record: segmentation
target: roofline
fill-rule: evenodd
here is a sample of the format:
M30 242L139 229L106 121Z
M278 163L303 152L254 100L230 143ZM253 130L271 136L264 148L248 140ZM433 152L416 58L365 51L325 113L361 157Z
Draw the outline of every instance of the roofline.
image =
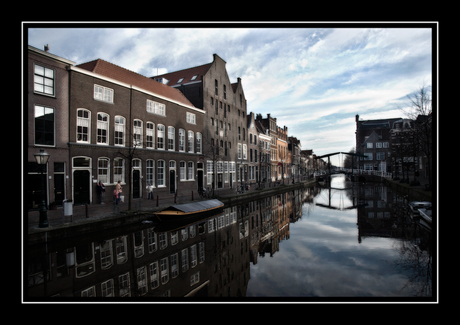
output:
M168 97L163 96L136 86L128 84L112 78L108 77L74 66L70 66L69 69L70 70L84 74L90 76L103 80L122 86L128 88L142 92L146 94L151 95L178 105L198 112L205 114L204 110L199 109L193 106L187 105L183 103L179 102Z
M28 50L36 53L37 54L47 57L54 60L62 62L66 64L72 65L72 66L76 64L76 62L69 60L42 50L41 50L30 45L28 45Z

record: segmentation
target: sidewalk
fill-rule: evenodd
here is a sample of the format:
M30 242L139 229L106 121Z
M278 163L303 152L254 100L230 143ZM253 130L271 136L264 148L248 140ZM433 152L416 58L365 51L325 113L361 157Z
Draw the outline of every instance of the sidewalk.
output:
M128 203L126 198L125 202L120 202L119 205L109 204L99 204L95 203L86 205L73 205L73 216L68 216L64 217L64 212L62 207L52 210L47 211L48 222L50 228L66 224L77 223L90 220L96 220L120 214L128 209ZM201 200L197 191L193 191L193 201L192 198L192 193L178 193L176 199L176 204L174 201L174 195L167 196L158 198L158 207L157 204L157 198L151 199L142 198L140 199L132 199L132 204L131 209L135 211L159 211L171 205L184 203ZM215 190L215 196L218 198L224 198L244 196L250 193L256 192L257 184L251 182L250 188L243 193L236 193L236 184L234 188L218 189ZM30 229L38 228L39 220L39 212L35 210L26 212L28 217L26 226ZM279 185L272 183L266 183L264 189L258 191L262 193L266 190L283 185L283 180L281 180ZM285 185L292 184L292 179L284 179Z

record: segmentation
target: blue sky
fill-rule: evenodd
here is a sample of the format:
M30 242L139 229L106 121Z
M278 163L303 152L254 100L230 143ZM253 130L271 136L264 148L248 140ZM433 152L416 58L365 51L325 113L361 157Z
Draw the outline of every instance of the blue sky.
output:
M85 28L36 28L28 30L28 44L43 49L44 44L49 44L52 53L74 61L78 64L100 58L149 77L159 74L204 64L212 61L215 52L227 62L227 69L231 82L236 82L236 77L241 77L248 105L248 112L261 113L264 117L268 113L277 118L280 126L287 125L289 134L301 139L302 149L312 149L319 155L337 151L349 151L355 144L355 115L359 114L362 119L373 119L405 116L398 108L405 105L406 97L424 83L431 86L432 74L432 45L432 30L428 28L412 28L408 23L406 28L357 28L310 28L307 23L304 28Z

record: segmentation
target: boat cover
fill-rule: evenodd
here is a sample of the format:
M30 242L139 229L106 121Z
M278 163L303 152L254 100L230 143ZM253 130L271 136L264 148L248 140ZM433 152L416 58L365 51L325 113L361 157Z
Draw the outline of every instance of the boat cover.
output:
M184 212L184 213L197 212L214 208L216 208L223 205L223 203L216 199L212 199L214 200L209 200L191 203L183 204L179 204L173 205L166 209L164 210L176 210Z

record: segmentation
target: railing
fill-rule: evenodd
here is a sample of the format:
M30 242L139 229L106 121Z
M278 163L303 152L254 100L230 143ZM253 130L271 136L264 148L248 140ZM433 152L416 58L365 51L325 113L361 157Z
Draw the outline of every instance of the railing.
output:
M392 178L392 173L387 172L383 171L370 170L354 169L353 170L353 175L370 175L379 176L385 178ZM335 171L340 171L352 174L352 169L341 168L337 168L339 169L335 169ZM314 173L315 178L316 177L329 174L325 171L318 171Z

